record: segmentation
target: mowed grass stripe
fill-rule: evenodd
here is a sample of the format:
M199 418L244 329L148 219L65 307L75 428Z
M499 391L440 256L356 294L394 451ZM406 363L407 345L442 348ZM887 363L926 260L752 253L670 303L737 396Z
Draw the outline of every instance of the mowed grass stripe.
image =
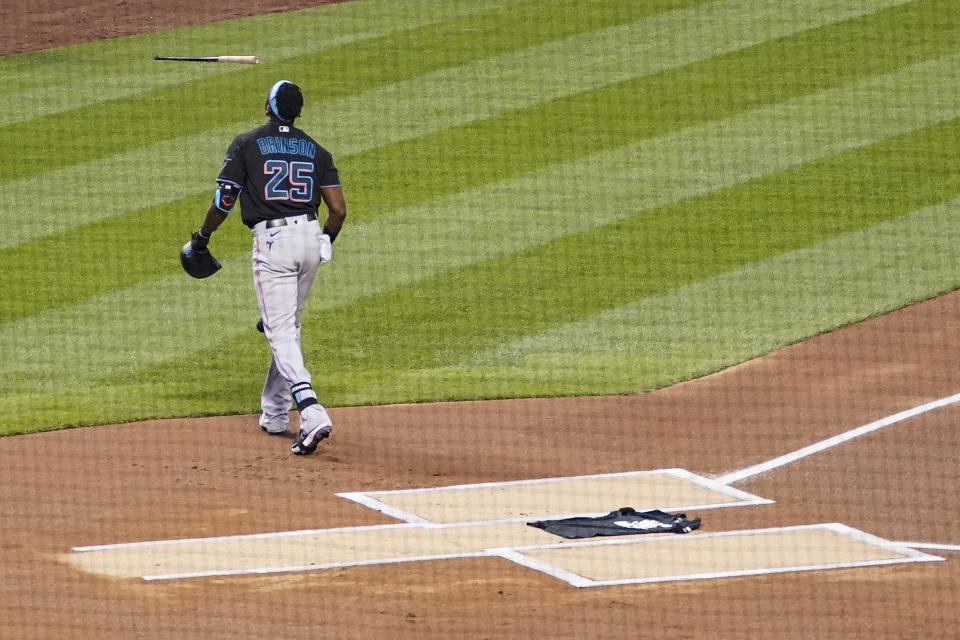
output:
M508 148L513 157L532 135L531 146L556 148L538 137L552 138L556 118L562 127L590 131L599 127L590 120L594 117L606 126L651 121L650 114L634 110L664 106L661 91L669 84L675 100L679 86L689 95L708 94L717 88L700 81L697 63L711 65L710 59L723 55L725 61L715 65L714 72L729 74L734 84L753 69L748 69L765 55L790 61L777 70L777 77L794 66L794 49L808 47L794 34L828 24L854 19L875 10L887 16L833 36L818 32L807 40L846 41L846 49L855 49L867 38L899 21L901 17L881 10L905 0L881 0L854 8L823 0L793 1L795 13L785 11L783 2L742 1L707 3L654 16L640 21L577 35L488 60L481 60L367 92L336 105L344 115L353 114L358 128L353 144L372 149L399 142L397 154L411 157L406 141L419 137L421 145L458 150L443 161L480 162L490 152ZM912 50L922 39L908 35L911 45L898 43L901 67L925 56L911 58ZM724 55L775 40L757 57ZM364 185L376 186L383 172L378 164L366 162L360 168L375 165ZM419 166L421 158L427 161L425 175L429 175L432 154L415 155L403 164ZM637 131L610 131L622 142L638 138ZM878 65L859 72L859 78L897 67ZM927 52L936 49L942 38L935 32L933 46L922 45ZM619 85L614 94L593 91L613 85ZM364 107L370 104L389 105L372 113ZM501 157L490 165L512 165ZM649 78L670 68L664 79ZM802 53L808 60L815 50L811 47ZM910 23L915 7L903 14ZM741 93L751 93L748 79ZM847 83L839 72L837 85ZM768 95L751 104L770 101ZM760 70L768 82L774 78ZM545 102L553 108L538 109ZM483 137L482 147L474 140ZM940 46L940 54L950 50Z
M399 386L398 376L415 370L447 367L477 353L615 308L840 235L869 227L960 195L960 178L945 160L950 155L929 153L942 139L958 139L959 119L665 208L424 281L308 316L305 329L307 352L319 372L313 386L332 405L488 396L490 389L457 387L454 379L439 387ZM171 381L154 387L159 395L222 394L254 407L257 398L236 398L237 390L251 384L249 373L263 367L265 353L251 347L249 334L189 358L199 366L185 370L181 360L102 380L109 386ZM890 176L902 177L892 185ZM546 385L539 394L552 392Z
M358 351L375 356L381 345L370 346L364 327L353 329L355 312L367 322L382 322L396 296L413 296L427 306L435 292L466 285L457 275L453 281L440 277L422 286L410 286L401 293L383 290L416 281L436 270L465 264L459 252L476 246L466 260L494 257L498 251L522 250L525 243L543 242L569 232L615 221L653 207L663 206L758 176L909 129L923 121L940 119L946 89L922 82L925 77L943 73L959 62L954 58L909 68L894 74L725 120L697 130L680 132L592 160L501 185L499 191L464 194L461 210L438 203L433 211L416 210L379 236L357 228L354 251L342 251L318 284L324 292L313 299L324 311L307 335L337 335ZM135 375L170 381L181 375L180 368L196 363L202 371L260 355L252 345L247 313L255 313L246 260L238 258L212 282L193 282L179 274L159 283L108 296L67 311L53 312L7 325L0 333L0 347L9 357L7 367L30 361L35 378L13 375L8 379L24 381L11 389L11 400L32 392L36 376L62 387L104 385L96 379L109 375L109 387ZM578 192L558 193L556 185L579 184L585 198L595 197L590 217L566 203L585 201ZM923 107L913 111L907 123L891 107L902 102L905 92L913 92ZM416 223L427 219L439 232L443 214L450 230L424 244ZM215 406L217 411L242 400L243 381L234 379L229 383L239 385ZM137 374L140 367L174 356L178 364ZM922 150L932 142L930 134L918 134L903 144ZM503 287L516 267L493 267L498 261L483 268L503 271L496 279ZM819 129L821 120L847 123L844 133ZM594 190L591 168L611 186L603 191ZM874 120L855 119L864 107L885 115ZM229 375L249 376L260 365L241 365ZM193 353L198 344L211 345L220 345L212 352ZM919 82L918 88L895 88L911 79ZM386 326L377 335L389 340L394 329ZM458 246L449 243L455 232L465 242ZM785 133L796 129L806 134L789 138ZM540 216L516 216L519 208ZM509 342L526 332L512 338L508 332L498 338ZM609 260L624 261L624 255L612 254ZM701 162L706 149L713 163ZM486 219L490 212L500 212L499 219ZM43 337L58 335L55 346ZM424 257L437 250L434 261ZM442 331L455 329L441 323ZM171 401L158 399L158 407ZM571 256L581 255L568 247Z
M452 127L422 137L376 148L351 161L352 174L362 189L354 200L362 211L389 211L413 197L424 199L442 197L454 190L500 181L543 169L559 159L567 161L620 147L629 142L651 138L819 91L955 52L960 38L960 21L938 23L937 28L927 28L932 3L913 4L887 9L865 17L808 30L785 37L656 72L657 63L635 61L635 67L645 75ZM690 30L675 62L703 54L703 41L695 29ZM381 178L397 166L407 167L402 179L416 187L407 193ZM896 41L879 48L883 33L899 32ZM942 83L950 77L928 77L930 82ZM441 149L453 149L457 152L439 155ZM668 39L676 45L676 31ZM437 181L437 174L450 177ZM724 40L721 49L733 43Z
M340 405L449 399L511 397L558 395L626 393L659 388L678 381L701 376L819 332L950 290L959 284L954 267L960 257L960 239L954 220L960 212L960 201L954 200L703 280L530 337L449 365L404 370L378 382L367 380L362 388L350 388L351 380L340 381L341 371L322 370L317 377L328 382L326 401ZM10 418L2 428L8 434L59 424L100 424L132 419L129 399L135 398L138 417L176 414L178 404L189 403L199 413L256 412L259 377L232 381L202 397L194 397L189 382L177 386L166 381L105 387L97 404L77 413L90 398L86 388L57 394L23 393L14 402L0 402ZM309 355L313 361L331 363L315 348ZM250 331L249 348L257 352L256 337ZM184 366L208 366L191 358Z
M955 146L931 153L945 139L960 140L960 119L919 132L714 193L495 260L321 314L307 321L306 334L324 335L323 345L313 355L338 374L314 385L323 396L347 405L382 400L381 396L397 386L397 375L410 370L448 367L475 353L636 301L846 233L860 230L960 195L960 177L948 161L958 150ZM488 396L491 390L473 386L481 377L472 375L470 384L457 386L447 370L433 380L447 385L404 387L405 398L387 397L388 401L411 400L423 393L435 399ZM804 326L793 327L800 338L824 329L819 317L811 315ZM936 290L946 290L958 280L954 272L948 270ZM349 319L350 328L329 341L331 326ZM565 392L598 392L596 385ZM662 380L679 379L677 372L667 372ZM557 392L545 384L537 394ZM234 359L244 357L235 349L227 349ZM225 360L216 368L227 376ZM734 361L726 354L720 356L727 365ZM749 354L761 352L758 346L750 346ZM900 304L914 300L912 292ZM770 344L757 338L764 349Z
M942 117L954 107L956 98L943 88L949 84L936 81L936 78L956 76L955 56L865 83L858 83L855 91L829 91L805 100L795 101L756 111L752 120L738 117L712 125L708 132L700 131L700 135L717 136L713 143L700 139L685 159L681 158L676 167L665 167L662 175L669 177L675 173L673 181L665 180L652 198L686 197L707 190L725 180L735 184L749 174L750 162L743 162L737 155L743 155L745 149L760 157L750 158L758 166L767 159L789 164L807 161L816 146L821 154L862 144L880 131L889 136L900 127L910 128L925 119ZM138 298L132 289L129 298L111 296L98 301L110 309L118 310L105 319L110 321L109 328L116 332L117 323L130 315L129 309L135 306L145 321L136 328L164 335L171 341L184 338L184 332L177 333L179 326L160 317L166 312L162 300L155 305L142 304L150 298ZM119 399L119 394L140 390L157 393L156 400L152 396L137 401L137 411L162 412L173 406L183 406L195 391L163 382L158 385L146 384L141 387L133 384L105 389L102 396L107 404ZM624 152L616 159L609 157L610 166L603 164L603 157L593 164L597 175L603 175L605 182L621 189L632 183L636 193L643 193L647 174L636 175L624 169L656 162L660 157L649 158L634 148ZM70 357L81 358L80 342L106 330L88 324L80 340L74 341L74 330L68 323L62 337L70 346L65 350ZM100 341L115 348L117 354L123 354L132 365L141 364L136 346L129 352L121 339L110 342ZM59 411L61 415L74 415L84 403L71 404L77 397L70 397L67 404L56 403L45 416L49 417ZM665 157L674 157L672 145L676 138L652 140L648 150L657 150ZM522 210L544 214L545 209L536 205L543 193L533 193L529 200L517 202ZM259 381L259 372L253 374L253 381L233 380L239 385L233 396L234 402ZM716 165L706 165L697 160L697 149L701 156L715 145L717 153L709 155L717 160ZM632 210L622 205L632 200L631 195L624 190L619 212L606 212L610 215L629 215ZM26 392L11 402L26 410L26 403L39 398ZM843 133L839 136L822 126L823 122L842 123ZM566 177L580 179L586 174L578 167L567 167ZM366 296L374 292L379 283L367 281L361 289ZM570 202L582 201L579 191L567 192L561 195ZM482 200L475 203L472 211L481 216L488 209ZM905 122L900 120L903 114L897 112L897 106L912 105ZM530 226L550 226L551 218L542 216ZM941 132L944 140L956 140L956 131ZM200 408L211 406L208 402L194 399L190 404ZM768 137L749 137L757 129L767 131ZM237 280L249 285L245 267ZM804 133L795 139L786 133L796 129ZM209 290L197 289L200 298L194 297L193 302L208 294ZM475 226L482 226L483 220L468 216ZM129 400L125 409L118 404L111 411L129 411ZM86 368L87 372L94 371L100 362L93 362ZM37 379L24 375L13 375L14 380ZM119 301L131 301L132 305L108 306ZM864 119L862 113L878 114L876 119ZM511 181L518 190L514 195L521 193L521 181ZM49 354L51 362L59 355L51 347ZM788 143L783 149L778 146L778 138ZM208 299L213 305L220 302L214 295ZM915 140L912 144L921 145L932 142ZM724 134L735 142L727 146ZM172 310L177 311L187 306L173 305ZM746 147L736 147L737 141L744 141ZM88 318L90 314L78 314L75 318ZM810 147L805 147L809 138L815 138ZM757 155L755 147L758 143L763 150ZM780 130L770 128L773 123L784 128ZM620 174L606 169L620 167ZM718 152L727 148L727 157ZM151 317L157 318L153 324L147 323ZM369 389L374 389L378 383L373 381ZM402 392L408 393L412 390L407 386ZM62 335L55 332L40 335ZM372 254L377 247L368 247ZM201 360L209 354L200 353ZM182 394L175 402L174 395ZM919 120L911 119L919 113ZM257 395L254 388L250 397ZM44 370L42 366L32 372ZM211 400L214 404L224 400ZM42 362L48 356L40 356ZM835 106L839 99L841 107ZM224 357L230 359L229 351ZM187 358L194 360L189 352Z
M429 119L410 116L424 106L409 102L404 109L387 114L385 127L364 127L377 133L375 139L349 139L353 130L332 133L331 148L348 155L339 161L350 197L353 220L391 212L401 203L415 203L542 168L560 159L585 156L640 138L657 135L828 86L833 86L945 52L956 34L947 28L926 33L919 25L927 10L910 4L832 26L817 29L681 67L529 107L377 149L362 149L390 139L468 121L493 107L508 109L514 102L468 100L469 109L453 118L447 111ZM97 207L85 207L66 216L52 216L45 227L14 213L22 206L31 206L47 179L23 181L19 188L0 188L11 205L4 242L9 245L44 234L51 225L78 225L88 218L107 217L189 189L202 189L203 197L187 198L115 219L116 228L157 237L154 224L141 229L144 219L154 215L170 220L169 230L183 218L182 211L208 197L212 178L182 165L179 159L214 153L231 133L208 134L191 144L195 150L177 148L145 150L167 173L152 177L154 183L172 185L162 190L129 190L144 167L144 157L122 155L83 169L103 176L94 181L74 172L57 175L57 183L82 183L85 199L98 201ZM637 72L650 72L674 61L666 51L681 50L680 59L704 53L699 35L677 45L676 37L659 35L665 15L634 34ZM0 253L0 264L21 265L32 255L57 253L57 246L71 246L75 240L108 232L110 225L99 222ZM554 94L616 79L623 74L619 61L608 73L591 76L576 74L569 80L523 84L525 95L516 102L546 99ZM894 24L906 26L896 45L874 53L877 34L890 30ZM381 104L373 99L355 104L350 99L329 114L335 122L361 111L363 103ZM803 70L805 62L818 54L838 62L814 74ZM246 243L233 240L220 247L226 257L246 249ZM663 52L656 56L645 55L648 44L659 36ZM140 256L142 248L119 246L117 256ZM33 313L44 301L38 297L18 313ZM78 297L99 279L86 278L87 284L73 288ZM397 92L425 98L405 82ZM601 53L601 49L579 50L585 58L593 59ZM727 78L730 87L717 90L716 77ZM677 95L712 97L678 102ZM438 82L450 82L462 72L458 71ZM213 167L220 156L207 158ZM75 278L70 271L56 277ZM541 50L530 57L541 61ZM103 282L118 281L107 274ZM74 295L57 303L78 299ZM398 174L395 167L409 167Z
M152 59L152 54L181 55L214 55L242 51L260 55L263 63L271 63L390 34L487 11L502 4L502 0L406 0L401 3L390 0L360 0L287 13L257 16L122 38L92 42L0 58L0 118L0 126L62 112L238 70L230 65L156 63ZM277 37L289 33L301 34L296 38Z
M584 11L581 2L562 0L551 2L551 21L536 21L544 8L536 3L516 3L507 10L497 10L416 28L300 56L295 62L281 60L160 88L133 97L117 99L0 127L0 146L12 148L27 135L44 143L14 162L0 160L0 182L44 173L138 148L145 145L246 120L262 108L264 92L277 78L294 75L319 110L325 102L395 81L565 37L573 33L587 32L654 13L697 0L660 0L648 3L622 3L616 0L589 0L590 10ZM576 5L577 11L564 10Z
M860 82L760 109L697 128L684 130L614 151L443 199L406 208L385 219L352 226L339 245L337 265L346 262L345 274L369 272L376 274L377 290L407 284L436 270L450 269L592 227L800 164L842 149L911 130L960 114L960 100L936 80L960 72L960 54ZM129 272L155 259L172 283L183 282L176 256L177 241L161 246L155 238L169 220L157 214L127 224L124 243L134 247ZM359 288L350 280L330 286L325 300L347 302L370 292L370 287ZM72 248L66 243L57 250L22 258L43 260L55 274L66 276L56 265ZM249 246L249 234L233 219L220 238L235 238L245 254ZM895 109L909 97L917 100L917 106L905 115ZM224 262L246 272L246 254ZM96 252L100 235L94 228L86 245ZM113 271L124 262L104 258L104 270ZM165 307L166 302L155 294L143 292L143 298ZM583 215L581 202L591 202L591 216ZM838 123L839 132L821 126L822 121ZM42 288L40 279L27 283L34 291ZM196 209L179 214L186 220L195 215ZM14 325L9 335L18 336L22 330ZM184 211L201 203L181 203ZM93 259L79 260L93 269ZM876 115L862 119L864 109ZM399 261L406 269L390 267ZM74 283L83 287L83 276Z
M531 202L534 206L576 212L577 182L592 187L615 175L622 155L615 153L610 174L581 167L582 178L570 180L565 171L503 184L479 195L445 200L446 191L458 191L475 184L524 173L571 155L569 148L585 154L674 128L684 128L763 101L771 101L808 90L813 82L830 86L855 75L857 71L872 72L920 55L939 53L947 37L925 36L922 45L904 35L904 50L892 47L875 56L868 44L879 19L904 21L899 10L895 16L880 16L801 34L777 44L766 44L650 77L514 113L494 121L417 141L412 149L426 169L422 178L413 181L414 192L402 200L441 199L373 227L373 239L366 243L378 256L391 238L405 238L411 229L430 229L428 246L448 244L471 206L463 203L477 196L484 203L497 202L497 210L482 215L487 222L507 216L496 225L532 243L542 239L526 226L516 227L516 221L537 220L537 212L516 215L514 192L543 194ZM19 275L8 283L9 298L19 302L0 309L0 321L8 322L51 309L66 308L80 301L179 272L175 251L208 203L210 193L92 223L70 231L0 251L0 268ZM661 147L675 145L683 165L675 168L676 160L657 160L656 167L669 167L669 172L648 176L649 183L660 186L693 169L700 172L706 166L698 136L714 139L717 134L695 132L692 137L669 138L637 151L636 157L655 157ZM505 146L488 146L486 153L467 153L463 162L473 159L470 166L427 152L460 144L464 149L479 149L496 129L538 132L535 140L528 134L527 156ZM817 49L831 55L853 42L861 45L842 58L829 75L790 77L786 72ZM866 87L896 83L923 84L928 92L954 71L952 66L933 63L894 77L902 80L867 81ZM215 251L223 261L249 251L249 234L233 219L216 238ZM715 100L672 103L677 86L684 85L695 95L707 91L715 77L727 77L739 92L719 93ZM412 152L410 146L362 154L346 165L356 167L362 176L367 166L386 167L403 162L396 154ZM423 272L465 264L444 262L442 247L408 260L423 262ZM616 118L620 105L635 93L646 97L632 118ZM861 101L837 98L846 108L830 117L854 120ZM572 231L583 227L578 220L553 221L554 229ZM385 188L368 184L368 190L402 192L396 181L387 179ZM920 95L928 106L941 101L938 90ZM459 258L482 259L470 250L453 245ZM798 121L796 127L810 126L821 98L813 98L810 121ZM121 238L105 253L102 245L109 238ZM549 130L536 127L537 122L552 122ZM595 121L599 126L583 126L584 119ZM646 187L646 193L657 193L657 186ZM45 269L26 268L34 264L45 264ZM449 170L447 181L436 179ZM340 243L351 251L351 240ZM455 212L451 221L443 211ZM409 181L410 172L399 177ZM665 110L673 117L661 118Z
M321 130L323 142L341 159L384 145L471 122L495 112L552 99L633 76L653 73L686 62L712 56L750 42L739 35L705 42L701 34L719 20L717 15L697 7L582 38L489 60L468 72L463 66L438 75L394 84L386 94L374 93L305 110L305 128ZM208 190L211 179L193 167L218 165L226 141L241 128L252 126L260 120L255 117L235 127L219 129L156 144L46 176L27 178L0 187L0 221L7 230L0 244L8 246L64 228ZM356 169L353 211L382 210L384 188L399 202L407 202L417 191L385 181L382 176L397 174L393 159L360 159L344 168L347 181ZM572 112L584 104L573 104L563 117L575 116L575 128L590 122L600 125L630 119L623 106L633 104L647 87L626 85L605 100L616 110L613 114ZM65 203L43 187L51 181L76 187L82 203L68 216L46 215L44 225L26 224L18 213L23 206L50 213ZM769 21L772 25L751 34L760 41L849 14L850 9L818 12L791 22ZM478 132L485 141L499 141L522 154L534 150L533 145L510 145L511 137L526 135L507 121L489 122L490 132ZM497 75L496 69L519 66L543 79L537 83L526 82L527 74L515 77L516 87L501 85L498 95L490 96L486 78ZM456 81L464 82L458 96L467 96L460 107L438 108L432 103ZM668 102L656 118L673 109L677 95L691 95L683 79L675 76L676 86L659 89ZM454 153L432 148L428 153L414 156L424 169L447 162ZM882 19L848 35L858 41L877 38L872 29L890 30L894 19ZM721 16L728 22L741 23L750 3L732 3ZM146 180L165 186L162 190L131 190L128 186ZM525 130L544 130L550 144L557 143L549 133L555 125L547 120ZM567 68L581 68L577 60L602 61L588 64L590 73L566 74ZM447 189L456 189L467 176L458 175L446 180ZM602 95L589 109L602 109L605 103ZM499 164L501 168L513 167L517 156ZM610 51L610 41L624 48L615 55ZM409 166L400 147L400 166ZM501 99L504 92L514 96L510 102ZM455 150L463 144L456 140L450 148ZM769 55L776 60L780 53L774 49ZM362 200L369 191L375 195L368 201ZM523 63L527 55L537 64ZM932 40L940 43L941 35L934 34ZM718 70L731 73L729 64ZM909 52L900 64L911 61ZM714 82L707 94L718 90ZM260 108L250 102L251 113ZM553 70L553 77L541 70Z
M199 224L212 198L212 188L208 193L179 199L162 205L100 220L59 233L0 250L0 270L13 276L4 282L5 298L13 302L0 309L0 325L45 311L68 308L86 300L167 277L179 267L178 250ZM218 236L214 253L222 258L238 255L249 248L249 234L238 220L232 220Z
M379 390L388 394L398 387L446 390L450 397L468 397L479 390L495 398L540 394L545 386L560 395L627 393L650 390L710 373L764 354L804 338L850 324L956 288L960 282L955 266L960 258L960 228L954 223L960 212L960 200L956 199L764 260L527 337L451 365L406 372ZM357 400L378 395L375 386L353 391Z
M5 223L9 231L0 241L7 246L57 230L185 196L210 188L211 178L197 172L192 165L215 167L220 162L227 141L239 130L251 127L263 120L257 115L238 124L168 141L149 144L137 150L113 155L102 160L32 178L24 178L0 187L0 223ZM384 110L383 106L371 99L358 106L351 101L342 107L310 104L306 107L303 127L324 133L317 136L341 158L370 148L362 144L368 139L357 132ZM23 206L46 212L54 212L64 205L63 198L45 188L52 181L75 188L71 195L83 205L94 202L96 206L79 206L68 216L50 215L42 218L46 225L25 224L18 212ZM413 84L400 83L420 98L401 122L422 121L428 123L428 131L451 125L438 119L423 118L437 94L416 80ZM264 83L247 106L246 115L260 112ZM130 186L145 181L165 186L161 189L133 190ZM378 123L374 128L390 141L403 136L393 135ZM466 77L465 82L482 83L481 77ZM506 63L495 57L489 63L495 66ZM323 88L313 91L315 96L325 96ZM323 120L314 126L311 117ZM575 92L576 84L566 89ZM190 159L190 166L185 166L185 159Z

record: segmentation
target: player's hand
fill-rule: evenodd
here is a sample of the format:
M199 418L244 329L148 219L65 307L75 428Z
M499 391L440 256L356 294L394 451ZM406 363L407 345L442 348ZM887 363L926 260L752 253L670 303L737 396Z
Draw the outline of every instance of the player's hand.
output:
M200 229L199 229L193 233L191 237L191 242L193 250L197 252L201 252L206 251L209 241L209 236L203 236Z
M323 232L320 236L320 262L329 262L332 258L332 242L329 235Z

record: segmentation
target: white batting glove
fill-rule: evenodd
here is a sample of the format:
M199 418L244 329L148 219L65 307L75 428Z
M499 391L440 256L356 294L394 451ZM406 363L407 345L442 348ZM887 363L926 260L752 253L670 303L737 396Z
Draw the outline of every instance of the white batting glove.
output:
M333 252L332 245L329 235L325 234L320 234L320 262L327 262L331 261Z

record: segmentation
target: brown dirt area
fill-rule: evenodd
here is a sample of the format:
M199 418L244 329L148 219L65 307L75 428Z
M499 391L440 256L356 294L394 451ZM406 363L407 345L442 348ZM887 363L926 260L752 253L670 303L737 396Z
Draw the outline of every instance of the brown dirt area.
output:
M5 11L0 26L0 56L80 43L94 40L131 35L248 16L296 10L347 1L341 0L218 0L212 2L198 2L194 0L41 0L27 4L24 0L15 0L16 6L13 11Z
M263 638L461 638L572 637L629 632L631 637L724 638L897 638L921 632L949 638L959 623L960 561L956 552L938 552L943 562L657 584L580 589L499 558L441 560L281 574L156 582L98 577L80 572L57 559L74 546L393 523L388 516L333 495L338 492L410 488L679 467L704 475L718 475L761 462L960 389L960 345L954 319L960 315L960 291L801 343L706 378L636 396L520 400L333 409L335 435L317 455L291 457L288 438L267 436L258 429L255 416L159 421L0 438L0 523L0 615L9 638ZM954 458L960 442L960 406L952 404L750 479L738 486L776 504L702 511L705 532L839 522L891 540L958 544L960 478Z
M703 379L635 396L540 399L333 409L334 436L316 456L290 456L288 438L263 435L252 416L156 421L0 438L0 638L148 639L197 638L577 638L588 636L647 638L848 638L955 637L960 626L960 553L934 550L945 562L583 589L499 558L441 560L268 575L151 582L87 575L59 560L74 546L393 523L394 519L336 496L337 492L396 489L680 467L708 477L747 467L914 406L960 392L960 291L794 345ZM888 539L959 545L960 483L955 454L960 448L960 405L950 405L747 480L737 486L776 504L702 511L703 533L837 521ZM8 13L0 28L3 54L243 15L313 6L320 2L112 2L43 0L35 13Z

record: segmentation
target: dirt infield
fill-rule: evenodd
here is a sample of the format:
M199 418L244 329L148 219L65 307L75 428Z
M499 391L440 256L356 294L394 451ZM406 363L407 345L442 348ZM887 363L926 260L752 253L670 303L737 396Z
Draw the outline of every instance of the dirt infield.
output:
M336 433L320 454L299 459L288 454L288 438L263 435L254 416L143 422L0 439L2 538L0 545L0 636L12 638L263 638L455 638L580 637L590 634L688 638L898 638L919 633L951 637L959 623L960 557L954 551L935 551L941 562L582 589L498 557L457 558L284 573L147 582L138 578L109 578L82 571L63 561L72 548L85 545L390 524L398 520L335 494L680 467L704 476L723 476L960 390L960 341L954 328L960 309L960 293L954 293L790 347L710 377L637 396L522 400L335 409ZM705 533L838 522L888 540L958 545L960 475L954 458L960 444L960 406L950 404L740 482L736 486L776 503L699 511ZM304 545L304 563L319 551Z
M0 26L0 56L80 43L100 39L131 35L254 15L296 10L347 1L341 0L217 0L211 2L197 2L193 0L40 0L28 6L25 2L16 3L13 11L5 11Z
M263 435L252 416L147 422L0 438L0 638L146 639L395 638L477 639L618 637L641 638L849 638L956 637L960 626L960 552L924 549L945 561L581 588L501 556L454 557L298 571L150 581L135 577L111 577L70 563L74 548L93 545L399 524L397 518L337 495L677 468L708 478L720 478L914 407L960 392L960 291L790 347L703 379L636 396L542 399L333 409L335 435L316 456L291 457L288 438ZM839 523L887 541L960 545L960 475L955 457L960 449L960 404L949 404L731 484L735 488L774 502L688 511L703 519L703 528L687 537L734 531ZM323 2L196 3L52 0L33 13L17 13L0 23L1 54L256 13L315 6ZM604 571L627 576L613 547L605 547ZM257 553L270 554L276 538L254 538ZM307 566L322 550L304 543L301 561ZM411 547L421 542L414 529L403 529L408 538ZM469 519L471 502L465 501L460 519ZM598 503L598 511L629 506ZM385 529L363 529L375 539Z

